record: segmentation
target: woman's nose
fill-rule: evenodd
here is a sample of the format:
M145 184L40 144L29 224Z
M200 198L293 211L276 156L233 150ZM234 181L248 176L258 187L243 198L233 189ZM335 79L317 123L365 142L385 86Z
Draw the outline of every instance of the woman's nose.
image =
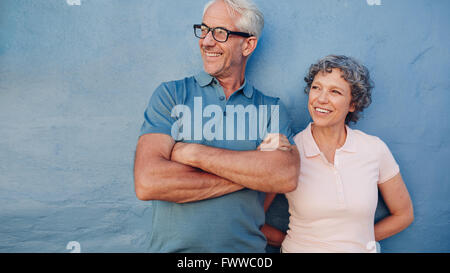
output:
M328 92L326 90L322 90L319 95L318 100L321 103L327 103L328 101Z

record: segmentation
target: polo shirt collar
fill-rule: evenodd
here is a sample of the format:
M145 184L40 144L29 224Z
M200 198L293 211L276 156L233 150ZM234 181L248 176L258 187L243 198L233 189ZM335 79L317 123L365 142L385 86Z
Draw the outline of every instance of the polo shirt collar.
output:
M305 156L308 157L313 157L321 154L321 152L314 139L312 133L311 127L312 123L309 123L309 124L305 130L305 134L303 136L303 148L305 152ZM355 134L353 130L349 127L346 125L347 135L346 140L343 146L337 150L340 150L348 152L356 152L355 143Z
M204 87L208 85L213 81L214 77L213 77L207 73L203 71L194 76L194 77L199 85L202 87Z
M204 71L201 71L201 72L194 76L194 77L198 83L201 87L204 87L212 83L215 78ZM247 84L247 81L245 77L244 82L244 83L243 83L238 90L238 91L242 91L244 95L248 98L251 98L253 94L253 87L249 84Z
M308 157L313 157L321 154L320 150L315 141L312 135L311 124L313 123L309 123L309 124L307 127L303 136L303 148L305 152L305 156Z
M356 152L355 141L355 133L351 128L346 125L345 124L346 128L347 134L346 140L344 144L339 150L345 151L348 152Z
M251 98L253 94L253 87L249 84L247 84L247 80L245 79L244 78L244 82L243 84L240 88L241 91L241 89L243 90L243 94L248 98Z

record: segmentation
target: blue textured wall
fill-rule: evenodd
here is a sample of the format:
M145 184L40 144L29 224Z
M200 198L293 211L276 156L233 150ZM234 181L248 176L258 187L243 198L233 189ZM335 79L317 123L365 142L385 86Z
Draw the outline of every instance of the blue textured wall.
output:
M192 24L200 22L204 1L164 0L0 0L0 252L70 252L66 248L68 241L79 241L82 252L140 252L146 250L147 236L151 222L151 206L135 199L132 172L135 146L145 107L154 89L160 82L184 77L197 72L202 66L196 40L192 32ZM450 172L449 123L450 19L450 0L362 0L270 1L258 0L266 18L266 26L258 48L249 63L247 76L261 91L281 98L288 107L297 131L303 129L309 120L302 80L309 65L320 57L331 53L352 55L370 67L376 86L372 104L355 128L381 137L391 149L399 164L415 205L415 222L404 232L381 242L383 252L450 252ZM287 226L286 202L280 195L269 213L269 221L283 229ZM377 213L377 219L387 214L386 208L380 203ZM382 5L368 5L378 2Z

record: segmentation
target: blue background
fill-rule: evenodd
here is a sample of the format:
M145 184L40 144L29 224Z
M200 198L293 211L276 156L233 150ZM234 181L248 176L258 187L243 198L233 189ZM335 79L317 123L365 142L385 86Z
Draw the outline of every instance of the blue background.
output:
M81 5L68 5L65 0L0 0L0 252L70 252L66 248L68 241L79 241L82 252L146 252L152 206L135 198L133 180L133 163L135 148L146 105L154 89L163 81L178 79L197 73L202 67L197 41L193 34L192 24L201 22L204 1L165 0L81 0ZM450 252L450 148L449 144L450 34L450 0L381 0L381 5L369 5L367 0L257 1L265 15L266 25L258 47L248 64L247 77L254 85L267 94L280 97L287 106L297 131L302 130L309 122L303 78L310 64L329 53L350 55L362 61L371 71L375 86L372 105L364 112L364 118L353 127L378 136L387 143L398 162L415 206L415 221L407 230L381 242L382 252ZM287 204L280 194L268 214L268 221L282 229L287 227ZM387 214L387 210L380 200L376 215L377 220Z

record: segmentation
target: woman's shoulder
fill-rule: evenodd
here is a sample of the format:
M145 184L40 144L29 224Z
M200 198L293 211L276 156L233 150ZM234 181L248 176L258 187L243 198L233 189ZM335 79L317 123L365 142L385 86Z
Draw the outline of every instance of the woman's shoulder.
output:
M293 139L297 145L301 143L302 143L303 136L307 135L310 131L310 126L312 125L308 124L310 125L307 125L305 129L302 130L294 135Z
M383 140L379 137L374 135L369 134L358 129L351 129L352 134L355 142L361 147L362 146L366 148L367 149L378 149L381 147L379 146L384 146L386 145Z
M377 136L369 134L363 131L358 129L354 129L350 128L350 129L354 135L356 137L363 140L370 141L376 141L381 140ZM347 128L349 128L348 126Z

